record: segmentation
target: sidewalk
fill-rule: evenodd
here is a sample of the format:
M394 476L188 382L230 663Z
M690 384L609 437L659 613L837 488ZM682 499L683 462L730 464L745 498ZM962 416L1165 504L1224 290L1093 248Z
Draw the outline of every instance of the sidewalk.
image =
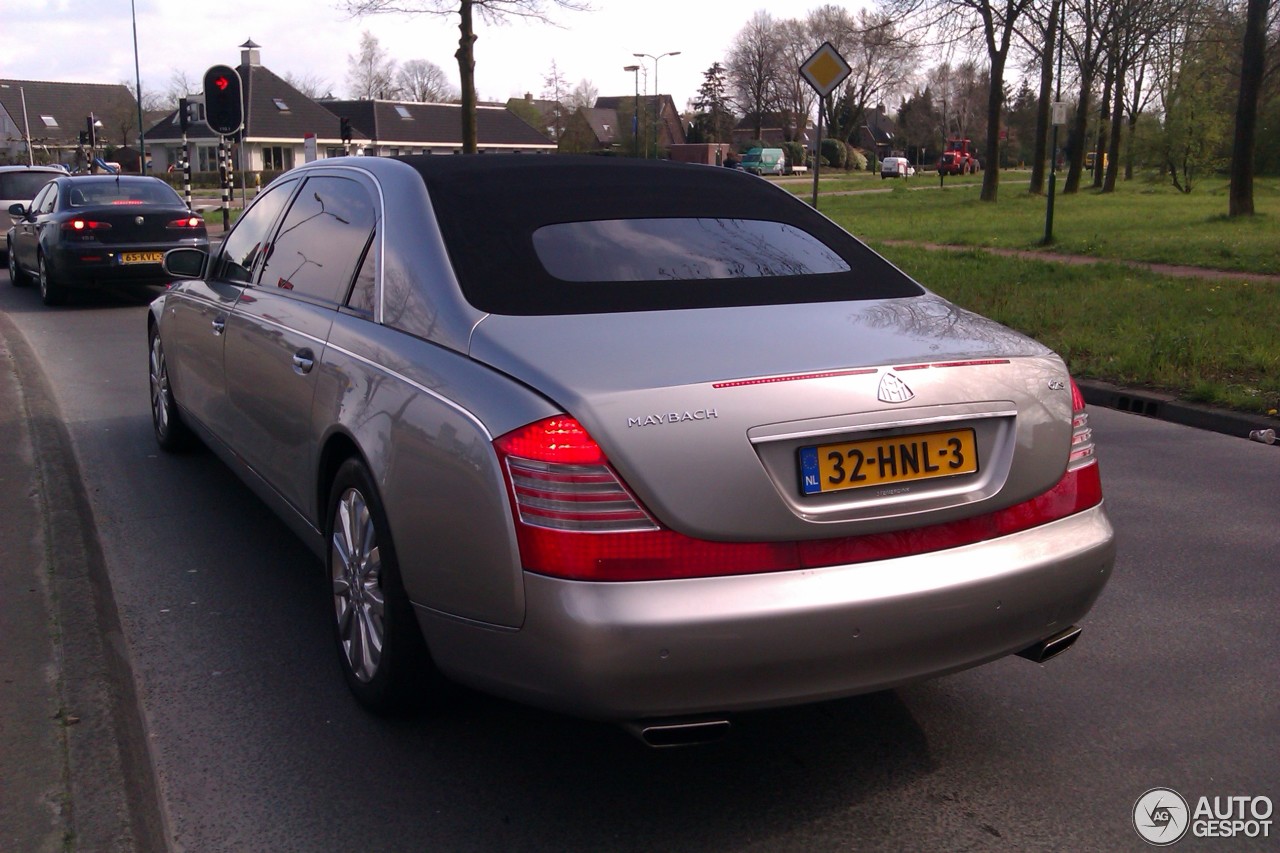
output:
M0 312L0 519L0 627L9 648L0 684L0 850L39 853L77 850L125 853L164 851L166 844L138 705L113 598L69 437L34 356L8 317Z

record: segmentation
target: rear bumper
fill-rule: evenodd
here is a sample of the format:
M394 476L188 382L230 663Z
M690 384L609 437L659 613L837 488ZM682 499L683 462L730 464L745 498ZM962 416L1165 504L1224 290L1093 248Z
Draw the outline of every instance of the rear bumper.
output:
M154 284L170 281L172 277L163 272L161 263L124 263L124 256L129 253L157 253L162 256L167 249L176 248L173 243L157 246L142 245L110 246L94 245L59 247L50 254L50 270L60 283L74 287L87 287L99 284ZM208 249L208 242L207 238L182 241L182 246Z
M1076 622L1087 613L1112 573L1115 534L1102 506L1028 531L956 549L877 562L791 572L702 579L630 583L573 582L526 574L526 622L520 630L503 630L460 621L420 607L419 619L439 667L453 678L486 691L536 705L587 717L622 720L716 713L807 703L872 691L965 669L1013 653Z

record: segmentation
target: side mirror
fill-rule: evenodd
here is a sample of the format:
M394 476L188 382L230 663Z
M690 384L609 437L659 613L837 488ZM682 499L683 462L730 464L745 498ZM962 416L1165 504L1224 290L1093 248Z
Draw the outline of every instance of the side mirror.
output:
M9 206L8 212L11 217L20 218L26 218L27 214L27 209L25 205L21 203L14 203Z
M182 247L168 250L164 256L162 267L165 273L180 278L202 278L209 255L205 249Z

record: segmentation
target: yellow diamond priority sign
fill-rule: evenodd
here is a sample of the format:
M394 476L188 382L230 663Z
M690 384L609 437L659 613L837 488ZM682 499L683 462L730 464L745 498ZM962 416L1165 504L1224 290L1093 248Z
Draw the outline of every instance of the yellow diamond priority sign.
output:
M851 74L851 67L835 48L828 42L824 42L799 68L800 74L821 97L827 96Z

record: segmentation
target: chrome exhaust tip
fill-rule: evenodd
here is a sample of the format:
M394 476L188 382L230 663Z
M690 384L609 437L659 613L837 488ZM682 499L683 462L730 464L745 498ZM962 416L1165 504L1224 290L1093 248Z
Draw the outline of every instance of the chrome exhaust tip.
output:
M690 720L635 722L625 723L624 727L646 745L652 748L666 748L703 745L722 740L730 733L732 727L729 720L720 718Z
M1072 626L1042 640L1016 653L1020 656L1037 663L1043 663L1063 653L1073 645L1081 634L1081 629L1076 626Z

